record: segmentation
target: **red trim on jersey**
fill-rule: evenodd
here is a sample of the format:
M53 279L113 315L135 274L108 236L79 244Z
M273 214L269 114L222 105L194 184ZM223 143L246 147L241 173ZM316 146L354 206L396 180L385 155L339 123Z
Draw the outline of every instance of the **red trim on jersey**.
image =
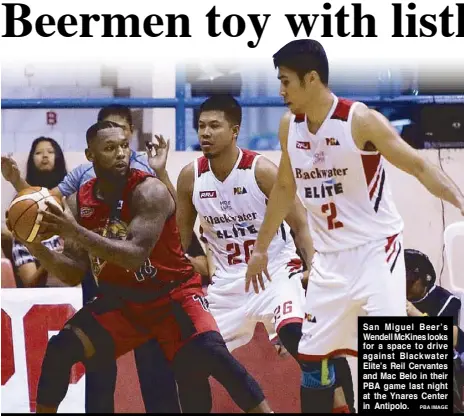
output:
M206 157L203 156L198 159L198 177L202 176L200 175L207 172L210 170L208 160Z
M369 196L371 200L372 200L379 183L383 169L381 169L376 177L374 185L371 189L369 193Z
M378 154L372 155L361 155L361 157L367 185L369 187L374 178L380 163L380 160L381 156L379 152ZM372 198L372 196L369 197Z
M358 352L354 350L350 349L338 349L333 351L332 351L327 354L323 355L310 355L299 353L298 354L297 358L298 360L307 361L320 361L327 358L338 355L350 355L356 357L358 356Z
M298 270L302 268L303 264L301 259L299 258L293 258L287 263L287 267L291 268L290 269L290 272L293 272Z
M304 319L296 317L291 317L293 318L288 318L281 321L277 327L276 330L277 334L281 328L286 325L292 323L302 323Z
M243 169L243 170L247 169L251 169L253 162L253 161L258 154L258 153L249 150L243 149L242 150L242 157L238 166L237 165L237 169Z
M387 244L385 246L385 252L387 253L392 245L392 244L396 239L399 234L396 234L387 238Z
M346 122L348 120L349 112L351 107L354 102L350 100L342 98L339 98L336 108L331 117L331 119L341 120Z
M295 115L295 117L294 122L296 123L300 123L304 121L305 119L305 114L303 113L304 114L299 114Z
M398 248L398 245L395 241L395 245L394 248L390 254L389 254L387 258L387 262L388 264L393 255L397 252Z

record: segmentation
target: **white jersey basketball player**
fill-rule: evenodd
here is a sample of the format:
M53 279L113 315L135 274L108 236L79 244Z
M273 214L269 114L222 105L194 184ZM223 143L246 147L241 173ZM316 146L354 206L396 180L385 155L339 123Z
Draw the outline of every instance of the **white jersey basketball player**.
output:
M199 216L201 239L207 246L212 264L212 275L207 297L209 306L230 351L249 342L253 336L256 324L261 321L271 335L278 333L287 350L295 354L300 335L303 313L304 291L301 284L302 268L290 231L291 227L305 260L310 261L312 245L308 229L305 210L298 198L293 198L294 210L286 219L290 225L282 222L272 239L269 249L271 259L268 270L271 281L260 281L261 292L257 281L253 291L246 292L245 277L248 262L265 213L267 200L276 178L277 166L259 154L237 147L236 142L241 116L240 105L231 97L218 96L207 99L200 109L199 126L199 136L204 155L185 167L180 174L177 187L178 199L178 223L184 247L188 246L197 215ZM287 335L282 329L296 323L300 326Z
M402 238L403 222L394 204L386 171L386 160L408 173L416 176L431 193L448 201L464 212L464 197L448 177L425 160L402 140L384 117L360 103L355 103L336 97L328 88L328 60L322 47L317 41L305 39L291 42L274 55L274 64L278 67L281 84L280 92L292 113L283 116L279 131L282 153L278 176L247 272L247 280L256 279L267 263L267 251L273 236L290 208L290 203L297 191L306 206L316 252L309 279L302 338L298 349L300 361L305 362L302 380L302 395L303 413L308 410L324 412L330 411L329 398L323 399L319 387L332 385L331 375L334 368L329 363L321 368L320 361L344 354L357 355L357 317L361 315L380 316L406 316L406 285ZM311 401L319 399L318 409L311 408Z

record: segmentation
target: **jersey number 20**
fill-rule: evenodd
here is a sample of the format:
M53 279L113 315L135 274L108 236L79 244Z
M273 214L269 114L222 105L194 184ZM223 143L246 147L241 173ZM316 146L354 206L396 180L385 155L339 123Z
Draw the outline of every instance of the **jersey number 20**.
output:
M241 247L238 243L230 243L226 246L226 250L230 253L232 253L228 255L228 264L233 265L243 263L243 261L238 257L242 254ZM245 263L249 263L248 262L252 253L252 250L256 240L246 240L243 244L243 251L245 255Z

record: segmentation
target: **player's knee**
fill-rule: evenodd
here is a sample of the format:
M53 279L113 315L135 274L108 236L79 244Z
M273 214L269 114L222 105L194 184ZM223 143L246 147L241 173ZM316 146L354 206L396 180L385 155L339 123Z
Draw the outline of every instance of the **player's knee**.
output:
M84 348L81 341L72 329L67 328L62 330L56 335L51 337L48 343L47 348L42 367L47 366L54 367L58 366L71 367L76 363L84 360Z
M86 359L85 359L84 363L87 369L91 371L97 371L112 365L115 358L115 348L113 339L106 329L102 327L92 314L89 309L83 308L70 319L69 325L81 329L79 337L82 337L81 342L84 346Z
M292 356L296 358L298 353L298 345L302 335L302 323L290 323L282 326L279 330L278 335L282 343L287 350Z
M334 364L331 360L325 359L321 361L307 362L300 362L300 366L302 371L301 385L303 388L320 389L331 387L335 385L335 368Z
M76 363L84 360L84 348L80 340L72 329L63 329L49 340L44 358L42 364L42 369L37 392L37 403L44 405L54 406L59 404L63 399L66 394L68 386L70 373L72 366Z

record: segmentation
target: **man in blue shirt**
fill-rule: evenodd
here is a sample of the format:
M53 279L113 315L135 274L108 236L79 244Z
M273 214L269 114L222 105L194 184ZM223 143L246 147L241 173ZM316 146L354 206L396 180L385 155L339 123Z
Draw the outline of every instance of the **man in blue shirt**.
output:
M174 375L159 345L154 339L134 350L136 365L143 399L147 413L180 413L176 384ZM116 360L111 366L96 369L86 368L86 413L114 413L114 393L116 384L117 370ZM133 150L130 159L130 167L150 173L158 177L174 195L173 187L165 169L169 147L169 141L166 142L162 136L155 136L159 144L147 144L147 153L138 154ZM69 173L58 186L49 191L59 198L68 196L78 191L81 186L89 180L96 176L91 162L78 166ZM132 113L128 107L116 105L111 105L101 109L98 115L98 121L111 121L121 125L128 139L132 137L133 133ZM30 186L21 176L16 162L10 157L2 157L2 174L18 191ZM93 277L90 273L82 283L83 298L85 304L96 296L98 288Z

